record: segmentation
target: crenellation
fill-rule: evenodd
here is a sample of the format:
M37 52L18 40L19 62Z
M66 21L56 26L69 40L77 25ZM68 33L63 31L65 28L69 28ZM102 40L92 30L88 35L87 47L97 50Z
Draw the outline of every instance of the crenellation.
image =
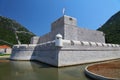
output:
M119 47L119 45L117 44L114 45L117 47Z
M78 46L82 45L81 41L79 41L71 40L72 43L74 43L74 45L80 45Z
M95 43L98 44L96 45L102 47L103 46L102 43L97 43L99 42Z
M13 48L19 48L19 45L14 45Z
M31 47L35 47L39 44L30 44L27 46Z
M83 46L90 46L90 43L86 41L83 41L81 42Z
M120 47L120 45L116 44L116 47Z
M91 46L97 46L96 42L89 42Z
M112 47L112 44L108 44L107 43L108 47Z
M114 44L112 44L112 47L116 47L116 45Z
M103 47L107 47L109 46L105 43L102 43Z

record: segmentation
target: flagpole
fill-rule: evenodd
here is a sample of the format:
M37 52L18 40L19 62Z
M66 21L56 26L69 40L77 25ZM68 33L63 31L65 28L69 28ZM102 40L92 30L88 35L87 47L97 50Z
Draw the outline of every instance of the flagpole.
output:
M63 15L65 15L65 8L63 8Z

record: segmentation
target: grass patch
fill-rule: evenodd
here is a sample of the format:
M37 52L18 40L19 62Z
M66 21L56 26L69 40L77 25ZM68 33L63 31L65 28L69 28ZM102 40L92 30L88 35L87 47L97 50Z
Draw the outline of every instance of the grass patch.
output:
M0 54L0 56L10 56L10 54Z

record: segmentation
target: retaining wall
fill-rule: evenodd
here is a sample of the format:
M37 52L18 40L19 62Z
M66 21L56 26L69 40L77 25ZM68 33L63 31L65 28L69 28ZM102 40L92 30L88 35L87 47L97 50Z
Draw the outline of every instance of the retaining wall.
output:
M101 61L107 60L120 58L120 45L114 44L99 43L93 42L79 41L67 40L63 40L63 46L62 48L55 46L55 41L52 41L40 44L34 45L15 45L13 48L11 56L11 59L16 60L37 60L41 62L45 63L58 67L66 66L75 65L86 63Z

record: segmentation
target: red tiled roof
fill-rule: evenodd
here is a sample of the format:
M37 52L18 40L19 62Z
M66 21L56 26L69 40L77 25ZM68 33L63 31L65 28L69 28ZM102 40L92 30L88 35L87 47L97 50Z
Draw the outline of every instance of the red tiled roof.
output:
M1 44L0 49L8 48L12 48L6 45L2 45Z

